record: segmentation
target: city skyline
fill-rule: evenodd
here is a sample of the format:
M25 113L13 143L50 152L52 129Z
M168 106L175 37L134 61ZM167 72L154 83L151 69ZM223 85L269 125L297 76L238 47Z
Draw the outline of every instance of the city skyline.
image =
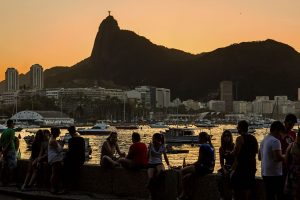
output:
M298 11L300 3L294 0L286 2L268 0L263 2L255 1L246 1L242 2L234 1L230 3L224 1L214 2L206 2L190 1L189 4L177 1L152 2L118 1L111 2L105 1L90 1L88 5L84 0L72 1L67 0L58 4L54 1L42 3L32 0L24 2L4 2L0 8L0 20L3 27L0 39L0 80L4 80L4 72L9 67L15 67L21 73L27 72L32 64L37 63L41 64L45 69L56 66L71 66L90 55L93 43L100 23L108 14L108 10L112 10L112 15L117 19L122 29L128 29L148 38L154 43L171 48L175 48L196 54L239 42L261 40L271 38L290 45L299 51L300 47L300 41L296 39L300 32L300 27L296 25L300 15ZM127 11L130 6L132 13ZM168 9L171 4L173 9Z

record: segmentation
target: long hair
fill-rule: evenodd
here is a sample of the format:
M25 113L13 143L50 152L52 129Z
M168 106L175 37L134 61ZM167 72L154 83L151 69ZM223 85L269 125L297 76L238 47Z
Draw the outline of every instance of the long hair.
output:
M234 146L232 133L228 130L226 130L222 133L221 140L221 148L225 150L225 149L230 148L230 150L232 150ZM229 135L230 139L230 141L228 142L225 141L225 136L228 135Z
M34 142L42 143L44 139L44 132L42 130L38 130L35 135L34 140Z
M211 136L206 132L200 132L199 135L199 141L205 141L203 142L208 143L212 148L213 146L211 142Z
M118 135L117 132L111 132L107 139L107 141L110 141L111 137L115 135L116 137Z
M163 134L159 133L155 133L152 138L152 140L156 140L160 141L164 146L165 143L165 139Z

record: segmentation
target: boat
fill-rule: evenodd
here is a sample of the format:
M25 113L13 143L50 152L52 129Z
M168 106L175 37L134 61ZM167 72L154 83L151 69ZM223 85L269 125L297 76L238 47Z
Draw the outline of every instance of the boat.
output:
M199 120L195 125L196 127L201 128L209 128L207 129L217 127L212 121L208 120Z
M82 135L105 135L110 134L110 133L115 131L114 127L111 126L107 124L103 123L99 123L95 124L92 128L83 129L79 129L76 131Z
M148 125L152 128L168 128L170 127L163 122L158 122L156 123Z
M163 133L165 137L166 141L166 143L174 143L187 144L198 143L198 136L195 135L194 129L190 128L170 128Z
M132 124L121 124L123 125L119 125L115 126L116 129L120 129L129 130L139 129L140 127L138 125Z
M257 131L255 129L251 128L249 128L248 131L249 134L253 134ZM238 130L236 129L225 129L228 130L232 133L237 134L238 132Z

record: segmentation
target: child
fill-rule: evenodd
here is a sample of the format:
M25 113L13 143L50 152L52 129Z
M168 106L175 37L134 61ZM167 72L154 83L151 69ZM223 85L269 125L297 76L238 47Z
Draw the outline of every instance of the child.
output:
M149 159L148 164L148 172L149 182L148 186L150 186L153 181L153 178L158 176L161 172L165 170L164 166L162 162L162 153L164 156L164 158L169 168L170 168L170 164L166 153L166 149L164 143L164 137L163 135L159 133L155 133L152 138L152 143L149 144L148 151L148 155Z

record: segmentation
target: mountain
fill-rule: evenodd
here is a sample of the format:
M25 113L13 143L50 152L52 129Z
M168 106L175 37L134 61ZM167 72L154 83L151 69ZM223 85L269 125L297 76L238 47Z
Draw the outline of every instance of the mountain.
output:
M255 96L262 95L274 96L275 95L288 95L291 99L295 99L297 95L297 88L300 87L300 80L297 76L300 72L300 54L291 47L285 44L270 39L263 41L246 42L235 44L209 52L196 55L154 44L146 38L138 35L131 31L120 29L118 23L113 16L109 16L101 22L94 44L91 55L87 58L70 67L57 67L45 70L45 87L88 87L97 85L109 88L132 88L139 85L153 85L153 86L170 88L172 93L172 97L179 97L183 99L191 98L195 99L206 100L210 98L218 98L220 80L229 80L233 81L235 88L235 93L238 100L253 100Z

